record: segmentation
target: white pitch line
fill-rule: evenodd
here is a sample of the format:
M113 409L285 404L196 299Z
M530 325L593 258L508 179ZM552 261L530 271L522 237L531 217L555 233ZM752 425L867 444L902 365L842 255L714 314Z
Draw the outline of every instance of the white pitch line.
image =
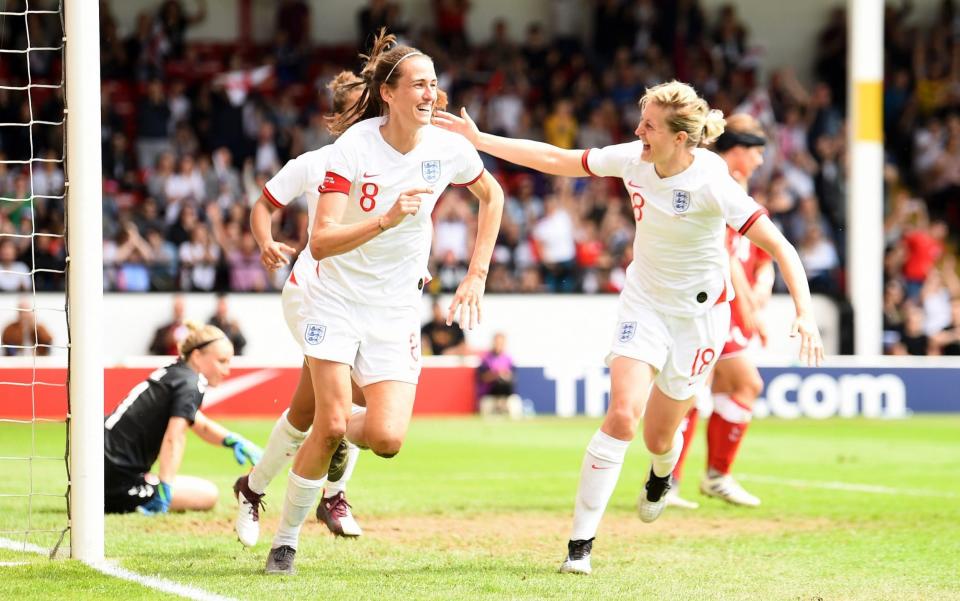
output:
M950 492L925 489L902 489L876 485L851 483L836 481L814 481L783 478L760 475L738 474L737 479L767 484L772 484L803 488L834 490L875 494L946 498L959 498L960 494ZM442 476L447 481L495 481L551 479L568 477L573 478L577 477L576 472L568 471L544 472L491 472L479 473L463 472ZM407 476L386 474L378 477L380 481L397 481L406 480Z
M798 488L811 488L889 495L897 495L927 497L956 498L960 495L951 492L922 489L902 489L876 485L858 484L836 481L814 481L745 474L738 474L737 478L744 481L790 486Z
M0 537L0 549L4 549L14 551L35 553L45 555L49 555L49 550L43 548L34 544L23 541L17 541Z
M130 581L155 590L197 601L235 601L234 599L205 591L195 587L178 583L158 577L147 576L104 562L91 562L86 565L108 576ZM29 552L48 556L49 551L39 546L21 541L16 541L0 537L0 548L15 551Z
M235 601L231 598L208 592L192 586L178 583L158 577L146 576L130 571L118 566L114 566L104 562L88 563L89 566L106 575L137 583L146 587L197 601Z

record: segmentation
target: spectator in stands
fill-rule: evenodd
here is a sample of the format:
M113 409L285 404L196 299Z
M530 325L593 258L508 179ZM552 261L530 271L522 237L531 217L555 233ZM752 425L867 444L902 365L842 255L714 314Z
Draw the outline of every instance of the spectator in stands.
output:
M573 113L573 105L571 101L564 99L557 102L554 109L544 122L544 130L546 142L562 148L570 149L575 147L578 131L578 125Z
M891 279L885 284L883 306L883 345L885 354L891 354L896 346L900 343L904 326L905 316L904 302L906 298L904 287L897 279Z
M117 237L114 248L109 251L106 244L104 250L104 263L117 266L116 277L116 288L121 291L136 292L145 292L150 290L150 274L147 264L153 261L152 248L141 236L135 222L126 222Z
M470 8L470 0L432 0L434 15L436 41L453 56L458 56L465 52L469 44L466 27L466 22Z
M180 0L165 0L158 11L157 24L162 35L162 44L168 59L183 59L186 42L186 32L189 26L202 22L206 18L207 12L206 0L196 0L196 11L189 15Z
M240 233L239 244L235 247L226 252L226 260L229 272L230 290L237 292L262 292L270 289L268 274L260 261L260 251L250 230Z
M168 206L188 203L197 204L203 202L206 198L206 187L195 160L191 154L184 154L180 159L178 169L167 178L164 187L164 196L167 200Z
M573 222L567 209L561 206L558 197L551 195L546 197L544 204L544 214L534 227L533 234L538 254L542 261L545 282L551 291L560 292L573 292L576 286L575 271L576 249L574 239Z
M36 321L36 311L28 298L23 298L18 301L16 319L4 327L0 336L0 343L3 347L3 354L9 356L32 356L36 355L45 356L50 354L53 339L46 327Z
M912 303L908 303L906 307L906 317L900 341L894 345L892 354L899 355L928 355L933 349L930 339L924 331L924 314L923 309Z
M920 222L903 236L903 241L906 251L906 256L903 268L903 276L906 281L908 297L914 298L919 292L930 271L943 254L944 250L944 243L947 233L947 225L942 221L935 221L927 228L921 216Z
M447 325L444 311L439 299L435 299L432 306L432 319L421 328L421 347L424 355L461 355L467 352L467 348L462 328L456 324Z
M834 284L833 271L839 268L839 259L833 243L824 237L823 228L818 224L813 224L808 227L798 250L802 262L808 278L811 292L833 295L837 293Z
M177 355L179 345L188 333L185 323L185 300L183 296L178 294L173 296L172 303L172 320L156 329L154 336L148 350L151 355Z
M146 241L150 248L150 256L148 260L150 282L151 290L167 292L177 289L178 259L177 248L169 241L164 238L160 230L155 228L147 228Z
M234 346L234 351L236 355L241 355L247 342L240 328L238 321L230 315L230 311L226 294L221 293L217 295L217 300L215 312L208 321L208 324L216 327L223 331Z
M480 414L485 416L497 414L509 415L512 419L522 417L523 413L522 401L519 396L514 393L514 373L515 367L512 359L506 351L506 337L504 333L499 332L494 335L492 349L482 354L476 374L478 382L477 393Z
M960 297L960 279L956 272L956 258L952 255L946 255L940 266L931 269L919 292L919 303L925 313L925 332L931 336L950 325L951 320L951 299Z
M471 239L470 225L472 216L470 209L463 196L458 189L454 188L445 192L435 211L435 219L434 240L432 248L433 256L443 259L450 253L454 261L465 263L469 255L469 247Z
M162 153L171 150L171 146L169 138L170 130L170 110L165 94L164 85L161 79L152 79L147 86L147 98L138 106L138 124L137 128L138 138L137 146L138 160L139 165L154 165L158 156Z
M2 237L0 241L0 291L7 292L28 291L31 285L30 270L26 264L18 259L17 246L12 238Z
M955 356L960 355L960 297L955 297L951 302L951 320L949 325L933 337L933 341L938 349L938 354L944 355Z
M370 47L373 37L381 28L385 27L392 32L399 32L397 19L398 11L395 3L387 0L369 0L368 5L360 10L357 15L359 32L358 47L365 51Z
M33 168L33 184L32 191L35 198L38 196L55 196L63 194L64 178L64 174L59 161L60 157L58 153L51 149L43 153L43 162ZM35 199L37 201L47 199Z
M64 286L64 271L66 267L65 254L65 238L49 235L39 235L34 238L32 260L34 271L34 284L37 291L53 291L62 290ZM49 228L55 231L63 231L62 227L58 228Z
M217 266L221 256L221 248L211 237L209 227L203 223L197 223L190 232L190 239L180 244L179 250L180 274L180 290L204 291L208 292L213 290L216 284Z

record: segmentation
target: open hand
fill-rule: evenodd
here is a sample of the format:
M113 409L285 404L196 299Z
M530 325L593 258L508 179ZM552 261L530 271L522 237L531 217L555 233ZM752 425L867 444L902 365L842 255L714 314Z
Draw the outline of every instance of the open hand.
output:
M446 322L449 327L457 319L462 329L472 329L481 322L481 300L485 287L485 279L479 275L468 273L459 286L449 308Z
M459 117L451 113L444 111L437 111L431 120L434 125L452 132L462 135L476 147L478 143L480 132L477 126L468 113L465 107L461 107L460 113Z
M822 363L824 358L824 348L818 328L814 320L810 316L802 315L797 317L793 324L791 331L791 337L795 337L799 335L801 339L799 357L802 362L809 366L819 367Z

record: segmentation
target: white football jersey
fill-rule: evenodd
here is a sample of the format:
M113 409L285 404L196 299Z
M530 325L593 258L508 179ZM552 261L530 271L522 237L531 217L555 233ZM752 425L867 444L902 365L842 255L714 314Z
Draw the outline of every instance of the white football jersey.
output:
M319 188L323 181L329 156L332 150L332 144L315 150L306 152L287 162L264 186L263 194L276 207L283 208L300 196L305 195L307 199L308 213L308 237L314 220L319 194ZM316 262L312 257L308 248L298 255L291 271L295 282L302 281L316 270Z
M729 255L724 247L726 225L743 233L765 212L729 174L728 167L721 157L705 149L693 149L693 163L679 174L666 178L657 175L653 163L641 161L642 141L584 151L581 163L590 175L621 177L629 196L636 225L633 261L627 270L623 294L663 313L676 316L695 316L703 314L718 302L734 298L729 272Z
M351 224L385 214L403 192L418 188L432 188L432 194L421 194L421 207L417 214L406 216L399 225L383 232L354 250L321 260L314 281L318 286L317 291L329 290L360 303L379 306L419 305L421 292L425 284L433 227L431 214L440 195L448 185L467 186L477 181L485 170L478 153L464 137L430 125L423 127L421 141L409 153L401 154L383 139L380 128L385 118L377 117L354 124L333 144L321 193L342 192L349 196L341 224Z

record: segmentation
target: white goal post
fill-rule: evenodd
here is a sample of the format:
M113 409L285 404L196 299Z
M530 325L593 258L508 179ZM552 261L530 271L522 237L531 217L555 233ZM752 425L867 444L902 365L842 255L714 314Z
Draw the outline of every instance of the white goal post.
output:
M103 356L102 185L101 180L100 107L99 4L94 0L66 0L64 6L66 113L66 176L67 180L66 225L68 258L67 269L67 320L70 338L68 367L69 431L68 470L70 483L69 514L71 557L90 563L102 561L104 557L104 480L103 427L104 409Z

